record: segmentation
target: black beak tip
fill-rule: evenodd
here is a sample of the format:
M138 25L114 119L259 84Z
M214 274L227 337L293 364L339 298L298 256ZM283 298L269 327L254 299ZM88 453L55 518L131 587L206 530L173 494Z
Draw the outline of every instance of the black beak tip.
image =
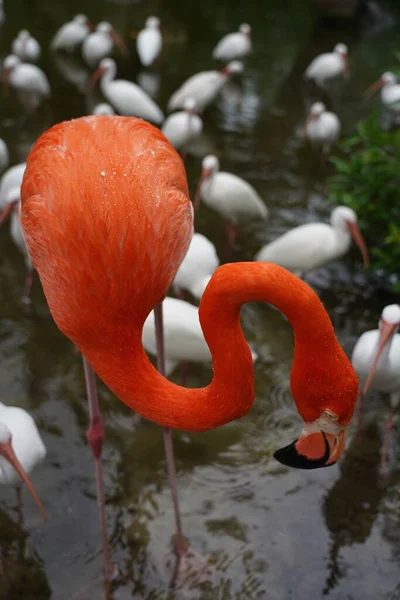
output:
M306 456L298 453L295 445L296 445L297 440L293 442L289 445L276 451L273 456L277 461L286 466L299 469L308 470L330 466L336 463L333 462L328 464L326 464L329 459L330 453L329 446L325 437L326 445L326 450L324 456L320 458L314 459L309 458Z

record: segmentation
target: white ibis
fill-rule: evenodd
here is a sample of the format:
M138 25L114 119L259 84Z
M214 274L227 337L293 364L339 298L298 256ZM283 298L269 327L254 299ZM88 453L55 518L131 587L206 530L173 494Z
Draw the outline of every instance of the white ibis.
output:
M82 47L82 54L85 61L92 68L98 65L101 60L109 56L112 52L115 43L122 55L126 57L128 54L128 50L124 42L116 32L111 24L107 22L100 22L97 26L94 32L85 37Z
M183 289L189 291L196 299L200 299L212 275L220 263L214 244L210 240L200 233L194 233L188 251L175 276L173 283L173 287L179 295Z
M304 79L309 80L313 80L319 87L324 88L328 86L333 81L342 76L348 76L349 72L348 65L348 50L345 44L340 43L335 46L333 52L321 54L314 59L307 68L304 74Z
M340 121L336 114L327 111L325 105L321 102L316 102L311 106L303 134L304 138L308 140L313 147L321 148L324 156L329 155L331 149L339 137L341 128Z
M253 259L257 261L272 262L284 267L300 277L306 272L319 267L347 253L350 247L352 237L361 250L365 267L369 265L368 251L357 224L357 216L353 210L344 206L338 206L331 212L330 225L323 223L310 223L295 227L261 249Z
M61 28L57 31L50 44L51 49L55 51L61 51L72 52L83 43L84 39L93 31L93 26L85 15L78 14L70 21L61 26Z
M197 109L201 112L214 100L224 85L232 75L243 71L243 66L241 62L237 61L232 61L220 70L205 71L196 74L187 79L175 93L171 97L168 103L168 110L172 111L180 109L184 107L184 103L187 98L192 98L196 101Z
M370 330L361 335L354 348L352 355L352 363L363 387L363 397L370 389L389 394L390 398L390 410L386 424L386 429L381 458L381 468L385 466L387 459L389 438L393 423L394 414L400 403L400 336L397 332L400 324L400 305L394 304L385 307L382 312L377 330Z
M173 146L177 149L185 148L188 143L193 141L196 137L200 136L203 130L203 121L201 117L196 114L196 101L192 98L187 98L184 103L184 110L173 113L167 117L162 126L161 131Z
M22 523L21 480L26 484L44 520L48 518L39 498L36 493L28 476L38 464L44 460L46 453L46 449L33 419L25 410L17 407L9 407L0 402L0 485L13 485L17 487L17 498L21 525Z
M93 108L92 113L94 115L114 115L115 111L111 105L107 103L99 103Z
M159 124L164 120L164 116L161 110L148 94L137 85L129 81L123 80L115 80L117 69L115 60L108 58L102 60L97 71L92 75L91 85L93 86L99 78L101 91L107 100L119 114L127 116L137 116L157 124Z
M41 48L39 42L35 38L30 35L29 31L25 30L21 30L17 36L12 43L12 53L16 55L24 62L29 62L36 63L40 56L41 52Z
M236 59L243 58L252 52L251 32L250 24L244 23L240 25L238 32L231 33L224 36L219 42L213 51L212 55L214 59L226 61L230 61Z
M382 104L384 108L393 113L400 116L400 84L397 83L397 79L394 73L389 71L384 73L383 73L379 80L378 80L365 91L365 96L369 97L379 90L382 90L380 95Z
M196 190L194 205L195 211L198 207L201 199L206 205L220 214L226 221L228 240L231 247L233 245L236 235L236 227L239 222L257 218L266 219L268 215L268 210L262 199L250 184L235 174L219 171L219 159L213 155L207 155L202 162L202 174Z
M27 102L30 110L35 110L43 98L48 98L51 93L50 84L44 72L38 66L28 63L22 63L18 56L11 54L4 61L3 81L5 86L11 85L16 91L20 93Z
M156 60L160 54L162 47L162 35L160 29L160 18L153 16L147 18L144 29L139 32L136 41L136 45L137 51L141 64L146 67L151 66Z
M9 163L9 154L7 145L4 140L0 138L0 172L2 172L8 167Z

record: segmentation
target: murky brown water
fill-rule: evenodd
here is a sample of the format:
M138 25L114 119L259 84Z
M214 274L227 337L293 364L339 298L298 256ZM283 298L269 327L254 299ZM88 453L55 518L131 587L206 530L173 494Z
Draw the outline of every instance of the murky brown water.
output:
M155 425L141 421L101 386L101 403L105 415L107 440L104 452L108 521L114 561L119 566L114 599L143 598L147 600L193 598L224 600L269 599L394 600L400 598L400 508L399 435L395 430L390 447L390 476L384 483L377 476L382 429L387 407L384 398L371 395L367 401L365 429L360 438L350 439L344 460L330 469L308 472L288 470L273 461L272 451L293 439L300 426L288 387L293 341L291 328L281 314L264 306L247 305L242 313L246 334L261 357L255 367L257 398L250 413L242 420L203 435L174 434L184 526L194 548L205 555L214 567L206 583L169 592L173 561L167 550L173 530L172 506L167 482L161 431ZM57 65L46 49L54 31L77 12L84 12L94 21L109 19L126 38L152 13L160 16L168 34L156 98L163 109L171 92L191 73L211 67L210 53L219 36L247 20L254 29L254 51L243 77L243 96L238 106L236 88L230 87L206 116L204 147L219 154L223 168L249 180L266 200L272 214L267 226L256 223L241 230L233 259L250 259L263 243L298 223L330 216L323 184L331 169L315 163L310 154L299 146L298 131L304 120L301 74L311 58L342 40L350 46L352 78L334 104L348 133L369 108L361 99L362 89L396 61L392 53L398 49L400 7L396 1L387 4L395 23L379 35L371 36L353 29L335 29L317 24L307 2L269 0L181 2L174 0L151 0L139 3L63 0L8 1L6 22L1 32L0 50L5 55L16 32L26 26L43 43L44 53L41 63L53 86L53 99L33 118L23 118L13 96L1 100L0 133L9 144L14 163L24 159L35 138L54 122L84 114L89 108L84 95L63 77L69 65ZM33 475L34 483L48 510L49 522L43 525L32 501L25 495L26 534L15 523L13 489L0 489L0 544L11 565L0 590L0 599L81 600L101 598L101 561L93 466L85 437L88 420L81 362L53 324L38 283L35 287L31 311L18 308L24 274L23 259L13 247L7 231L0 232L0 363L1 401L29 409L39 425L48 450L46 461ZM342 344L349 354L357 338L365 329L375 327L382 306L393 299L363 274L356 250L347 258L310 275L308 279L327 306ZM197 227L214 241L223 257L223 227L220 219L202 206ZM134 80L140 70L131 39L131 59L118 62L120 76ZM205 385L211 377L209 368L190 367L190 385ZM199 157L188 157L188 178L193 191L200 169ZM74 77L86 76L75 68Z

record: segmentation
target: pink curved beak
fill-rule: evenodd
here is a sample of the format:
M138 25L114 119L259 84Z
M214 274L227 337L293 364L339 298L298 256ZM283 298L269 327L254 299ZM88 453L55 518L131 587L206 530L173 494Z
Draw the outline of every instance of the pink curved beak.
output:
M365 242L359 229L357 224L352 222L348 221L347 226L355 242L360 249L362 255L365 269L369 267L369 256L367 248Z
M5 443L0 443L0 455L4 457L8 461L18 474L23 482L25 483L29 490L38 508L43 520L47 521L47 515L45 510L35 490L31 481L23 468L14 451L11 441Z
M381 89L384 85L384 82L381 77L380 79L373 83L370 87L366 89L363 95L366 98L370 98L375 93Z
M89 81L88 85L89 89L93 88L97 82L106 71L108 69L104 69L106 68L100 66L92 75Z
M127 57L129 56L129 52L127 47L125 43L122 39L113 28L110 32L110 36L113 41L118 48L122 56Z
M369 388L371 385L378 362L381 354L386 344L390 339L396 330L398 325L397 323L392 324L382 320L381 330L378 344L378 348L376 353L365 383L362 391L364 395L368 392Z
M14 209L17 203L18 202L9 202L0 214L0 229Z
M199 182L197 186L193 202L193 207L195 212L199 207L201 198L201 189L204 182L212 173L212 169L203 169Z

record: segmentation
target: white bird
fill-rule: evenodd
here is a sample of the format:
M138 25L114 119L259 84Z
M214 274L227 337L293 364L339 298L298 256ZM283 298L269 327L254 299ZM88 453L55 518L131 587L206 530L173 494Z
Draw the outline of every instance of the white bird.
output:
M12 53L18 56L24 62L31 62L36 63L40 56L41 52L41 48L39 42L35 38L30 35L29 31L25 30L21 30L17 36L12 43Z
M198 316L198 308L185 301L178 299L167 297L163 300L163 314L164 344L166 360L166 374L170 375L176 366L182 361L205 362L211 361L211 355L203 335ZM156 342L155 331L154 312L152 311L148 316L143 327L142 340L143 345L147 352L156 356Z
M304 74L304 79L309 80L313 80L319 87L323 88L330 84L334 80L341 76L348 76L349 71L348 66L348 50L345 44L340 43L335 46L333 52L321 54L314 59L307 68Z
M106 103L99 103L93 108L92 113L94 115L115 115L115 111L111 105Z
M195 298L200 299L212 275L220 263L214 244L203 235L199 233L194 233L188 250L175 276L173 283L174 290L179 294L183 290L189 291Z
M196 114L196 101L192 98L187 98L184 103L184 110L174 113L167 117L162 126L161 131L173 146L177 149L182 149L189 143L193 141L196 137L200 136L203 130L203 121L201 117Z
M145 28L139 32L136 41L136 45L137 51L141 64L146 67L152 65L158 57L162 48L162 35L160 29L160 19L157 17L151 16L153 17L148 17L145 23Z
M0 138L0 172L2 172L8 167L9 163L9 155L8 148L4 140Z
M390 410L386 425L386 431L382 451L381 468L386 464L389 438L393 423L394 414L400 403L400 336L397 332L400 324L400 306L395 304L386 306L381 313L378 330L370 330L361 335L354 348L352 355L352 363L363 387L363 396L371 389L390 394Z
M198 109L201 113L214 100L224 85L232 75L243 71L243 66L241 62L237 61L230 61L223 69L219 70L206 71L198 73L192 76L182 84L180 88L172 95L168 103L168 110L173 111L184 107L184 103L187 98L194 98Z
M383 73L379 80L378 80L367 89L365 93L365 97L369 97L379 90L381 90L380 98L384 107L389 111L396 114L400 114L400 84L397 83L397 79L394 73L389 71L384 73Z
M198 208L201 199L206 205L220 214L226 220L228 240L232 247L236 235L236 226L239 222L257 218L266 219L268 215L268 210L264 202L252 186L246 181L234 174L220 171L218 158L213 155L207 155L202 162L202 174L196 190L194 202L194 210Z
M341 128L340 121L336 114L326 111L325 105L321 102L316 102L311 106L306 124L304 130L304 138L308 140L313 147L321 148L324 156L327 156L339 137Z
M251 27L246 22L240 25L238 32L227 34L221 39L213 51L212 55L214 59L226 61L230 61L236 59L243 58L252 52L251 34Z
M137 116L160 125L164 119L164 116L161 110L155 102L138 86L130 81L122 80L115 80L117 68L114 59L107 58L102 60L99 67L92 77L91 84L93 86L99 78L101 91L107 100L115 109L117 113L127 116Z
M18 489L22 480L27 486L37 505L42 517L46 520L46 513L38 497L28 476L38 464L44 460L46 453L46 449L33 419L25 410L17 407L8 407L0 402L0 485L15 485ZM22 520L22 510L19 489L17 495L19 512Z
M82 47L82 54L85 61L92 68L98 65L101 60L109 56L112 52L115 43L123 56L128 56L128 51L126 45L109 22L100 22L97 26L95 31L91 33L84 39Z
M57 31L50 44L51 49L57 51L63 50L69 52L73 52L78 46L82 44L84 40L90 33L93 29L93 26L84 14L77 14L71 21L66 23Z
M18 56L11 54L4 61L3 67L4 69L4 82L6 86L9 84L18 92L22 95L22 99L26 100L30 109L35 110L43 98L48 98L51 93L50 84L44 72L38 66L28 63L22 63Z
M310 223L295 227L261 249L255 256L253 260L275 263L291 271L301 278L305 272L319 267L330 261L340 257L347 253L350 247L352 237L361 250L366 268L369 263L368 253L363 239L357 224L357 216L353 210L344 206L338 206L331 212L330 225L323 223Z
M11 167L5 171L1 178L0 183L0 209L4 212L5 207L8 206L7 202L7 198L10 191L14 188L21 186L26 167L26 162L20 163ZM7 218L11 211L9 208L6 215L0 213L0 222L3 222Z

